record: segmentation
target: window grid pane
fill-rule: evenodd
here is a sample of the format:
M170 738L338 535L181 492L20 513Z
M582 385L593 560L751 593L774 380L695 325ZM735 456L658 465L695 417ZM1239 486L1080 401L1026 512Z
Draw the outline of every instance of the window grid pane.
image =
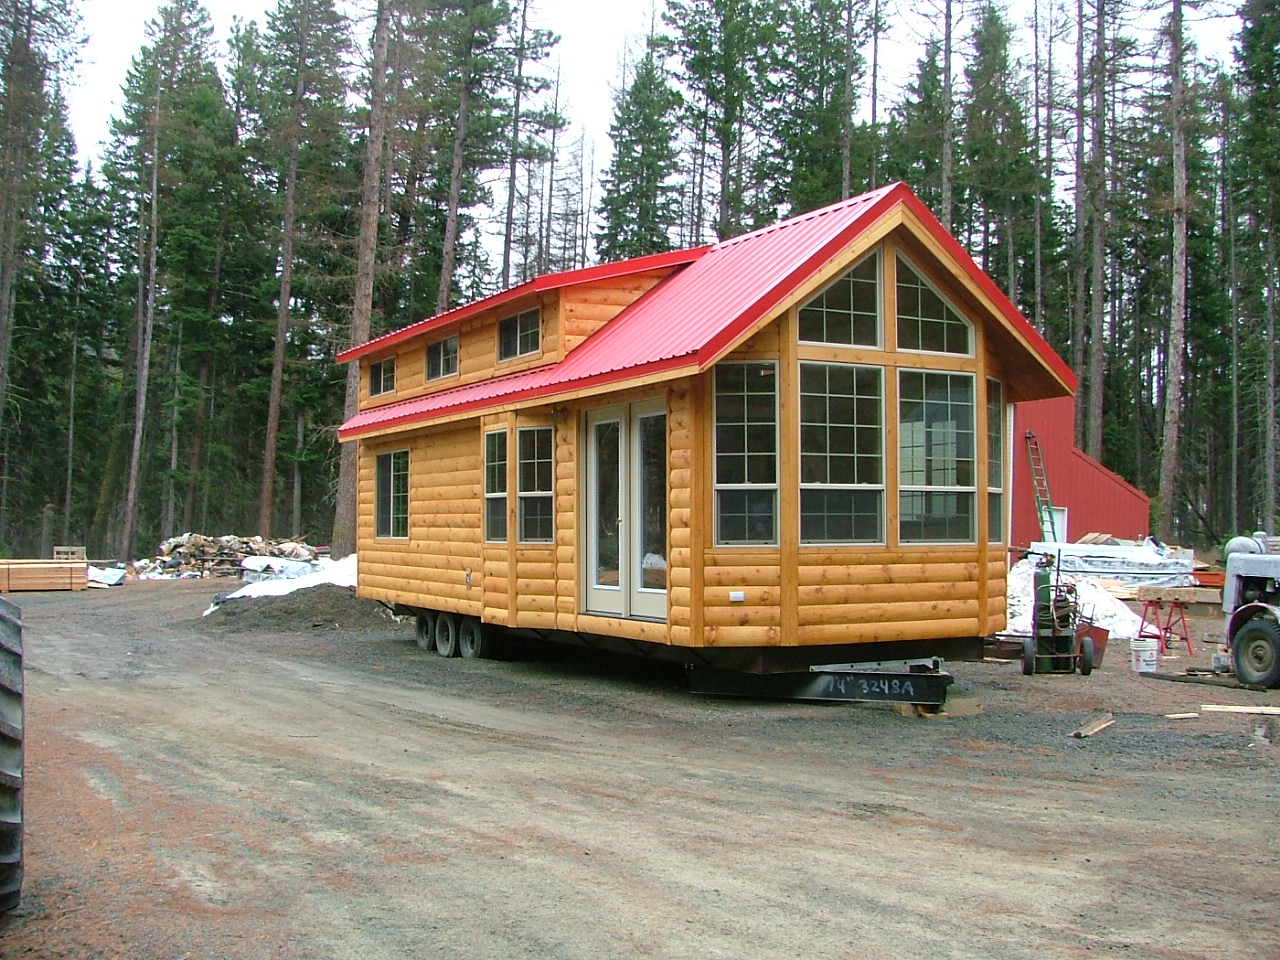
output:
M883 384L881 368L838 364L802 363L800 368L801 510L801 542L883 542Z
M540 348L541 315L539 309L535 308L516 315L504 318L499 322L498 345L498 360L506 360L521 356L537 353Z
M454 336L429 344L427 348L427 364L426 379L432 380L456 374L458 369L458 337Z
M371 364L370 369L370 396L376 396L395 391L395 358L391 357L385 360Z
M866 258L802 306L799 311L799 337L801 341L845 345L879 346L879 251Z
M518 433L518 461L519 539L524 542L551 542L554 537L554 433L551 427L521 429Z
M907 350L954 354L966 356L972 355L972 332L968 323L899 255L897 262L897 314L898 348Z
M899 371L899 425L900 539L904 542L972 542L975 538L975 479L974 379L971 375L918 371Z
M720 364L716 371L715 411L717 542L724 544L773 543L777 542L777 377L773 363Z
M406 538L408 534L408 510L409 496L408 451L403 450L377 455L375 466L375 537Z
M1003 499L1005 447L1005 413L1002 384L994 380L987 380L988 475L988 541L994 543L1003 542Z
M486 541L505 541L507 537L507 434L503 431L485 433L485 486L484 515L485 537Z

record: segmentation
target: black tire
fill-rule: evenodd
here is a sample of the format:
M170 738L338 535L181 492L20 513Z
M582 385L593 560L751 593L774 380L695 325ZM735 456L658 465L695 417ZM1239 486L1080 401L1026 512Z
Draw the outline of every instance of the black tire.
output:
M415 617L415 639L417 646L423 649L430 650L435 649L434 630L436 615L435 611L428 611Z
M459 630L459 619L456 614L443 612L436 615L433 633L436 652L441 656L449 658L458 656L459 650L458 640Z
M1244 624L1236 633L1231 642L1232 657L1236 678L1240 683L1270 688L1280 687L1280 623L1274 620L1255 617Z
M1093 640L1091 637L1085 636L1080 639L1080 646L1078 662L1081 676L1089 676L1092 672L1094 668L1094 658L1095 654Z
M21 610L8 601L0 598L0 910L12 910L20 904L23 874L23 655Z
M1036 671L1036 656L1038 649L1037 639L1033 637L1024 638L1022 664L1022 671L1024 675L1034 675Z
M494 654L494 642L489 629L476 617L463 617L460 624L458 637L459 655L465 659L490 659Z

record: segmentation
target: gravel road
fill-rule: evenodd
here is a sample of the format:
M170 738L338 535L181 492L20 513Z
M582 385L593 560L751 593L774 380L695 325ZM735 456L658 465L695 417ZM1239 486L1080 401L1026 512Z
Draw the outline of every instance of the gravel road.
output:
M1018 664L954 664L952 702L981 712L926 719L902 717L885 704L821 705L697 698L684 690L678 669L639 661L557 654L498 661L445 660L412 645L413 629L335 587L231 605L199 617L226 581L141 582L80 593L19 594L27 650L26 873L23 906L0 922L0 958L159 960L506 958L811 958L1007 960L1095 957L1268 960L1280 957L1280 755L1278 719L1237 713L1166 719L1209 703L1280 706L1280 694L1137 678L1124 649L1110 649L1095 674L1022 677ZM1086 740L1068 734L1101 709L1115 713L1115 725Z

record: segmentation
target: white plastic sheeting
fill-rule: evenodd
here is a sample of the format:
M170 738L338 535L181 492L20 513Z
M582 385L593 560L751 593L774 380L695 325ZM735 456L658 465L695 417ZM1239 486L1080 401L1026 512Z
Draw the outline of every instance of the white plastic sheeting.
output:
M1135 545L1108 545L1038 542L1031 544L1030 553L1051 555L1063 573L1115 581L1132 586L1175 587L1193 586L1194 553L1190 550L1170 548L1149 539Z
M1095 578L1061 571L1057 575L1060 583L1074 585L1080 616L1109 631L1111 637L1117 639L1135 639L1138 635L1143 620L1128 605L1108 592ZM1007 582L1007 625L1005 633L1017 636L1031 636L1032 628L1035 557L1019 561L1011 568Z

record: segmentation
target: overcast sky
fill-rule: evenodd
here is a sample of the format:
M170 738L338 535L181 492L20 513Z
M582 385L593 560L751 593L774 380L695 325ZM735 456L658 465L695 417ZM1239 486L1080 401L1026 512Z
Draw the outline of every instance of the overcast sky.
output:
M612 117L612 88L618 81L627 44L637 50L663 0L532 0L533 23L557 32L562 39L547 66L550 73L559 65L573 133L583 127L595 144L596 170L606 165L609 148L607 130ZM82 0L83 29L89 39L78 85L69 92L70 119L83 162L93 160L95 167L112 117L118 113L122 87L130 61L143 45L145 23L154 17L159 4L156 0L132 3L119 0ZM941 0L886 0L888 9L911 4L911 18L891 17L892 30L882 49L882 79L879 95L882 107L899 99L901 83L913 72L927 33L935 32L929 10ZM1230 63L1231 37L1240 29L1236 17L1205 20L1205 14L1188 10L1188 31L1198 37L1202 51ZM215 26L215 43L224 44L235 16L265 26L265 11L275 7L275 0L204 0ZM351 7L372 9L372 0L352 0ZM957 31L966 37L972 26L962 22ZM1016 0L1015 8L1029 6L1028 0ZM1064 50L1063 56L1074 58L1074 50ZM1020 26L1022 17L1014 13L1015 26ZM1159 17L1147 16L1153 24Z
M612 113L612 86L617 82L628 41L638 46L648 31L655 0L532 0L531 19L535 25L555 31L562 38L547 66L551 73L559 63L573 131L585 126L597 145L606 140ZM94 165L109 134L109 120L119 112L122 88L130 62L145 41L145 23L154 18L160 4L155 0L121 4L120 0L82 0L83 31L90 41L84 51L79 83L69 97L70 118L82 161L93 159ZM266 11L276 6L275 0L204 0L215 27L215 43L221 46L228 39L233 19L255 20L265 28ZM372 9L372 0L359 0L343 6Z

